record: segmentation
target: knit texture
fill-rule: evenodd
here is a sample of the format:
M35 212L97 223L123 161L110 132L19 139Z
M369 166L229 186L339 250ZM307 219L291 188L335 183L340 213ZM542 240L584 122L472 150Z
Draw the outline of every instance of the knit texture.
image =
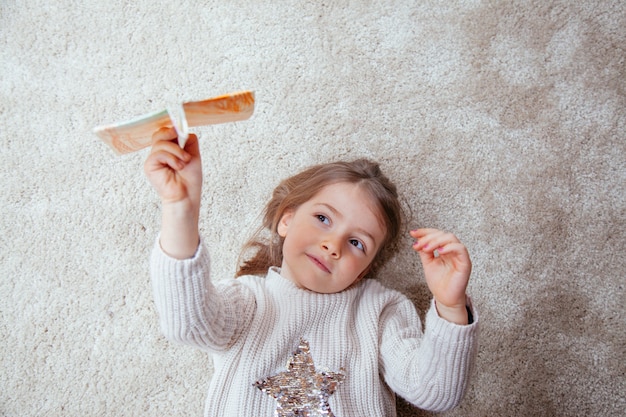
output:
M170 344L160 333L150 286L149 258L161 221L159 199L142 172L148 149L121 157L90 132L95 126L122 121L178 103L245 89L255 90L256 110L248 121L192 128L199 137L204 175L200 229L212 254L211 267L216 280L234 276L240 247L260 224L259 214L279 181L313 164L366 157L377 161L396 186L409 215L405 229L431 227L454 232L468 248L474 266L468 292L481 313L480 344L470 384L460 406L442 414L446 417L519 416L585 416L624 417L626 408L626 12L625 0L335 0L201 0L162 1L142 0L0 0L0 314L0 414L4 417L151 416L194 417L202 414L213 363L203 351ZM424 323L430 295L407 232L397 257L378 273L378 281L412 299ZM398 399L397 412L401 417L435 417Z
M176 260L167 256L156 243L151 260L151 272L156 304L163 333L171 340L206 350L214 356L215 368L206 404L205 416L272 415L277 406L274 400L253 386L254 382L284 370L288 359L302 339L309 342L316 367L333 371L345 370L346 380L329 400L332 410L337 416L394 416L396 412L394 391L420 408L442 412L459 404L467 387L471 367L477 344L477 321L467 327L452 324L438 317L433 302L426 316L426 331L422 332L420 319L412 303L401 293L386 288L376 281L368 279L340 293L320 294L299 288L280 275L278 268L271 268L266 277L248 276L220 281L214 286L209 277L210 256L203 244L192 259Z

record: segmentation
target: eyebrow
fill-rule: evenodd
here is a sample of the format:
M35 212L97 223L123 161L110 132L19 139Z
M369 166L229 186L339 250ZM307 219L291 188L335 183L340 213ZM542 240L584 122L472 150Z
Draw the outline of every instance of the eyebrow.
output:
M334 216L344 217L341 213L332 206L326 203L318 203L315 205L323 206L325 207L332 212ZM356 228L356 231L363 234L371 240L376 246L377 242L376 239L366 230L362 228Z

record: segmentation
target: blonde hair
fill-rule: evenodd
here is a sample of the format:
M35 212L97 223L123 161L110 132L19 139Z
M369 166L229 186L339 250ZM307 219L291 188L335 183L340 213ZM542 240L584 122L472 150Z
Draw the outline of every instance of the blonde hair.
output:
M270 266L280 266L282 262L282 253L283 239L277 232L278 224L286 210L294 210L317 194L326 186L338 183L348 183L357 185L371 197L379 211L381 223L385 225L386 235L371 265L369 273L375 273L397 250L402 221L402 210L395 185L382 173L378 164L366 159L359 159L351 162L338 162L316 165L284 180L274 189L272 196L264 209L262 226L243 247L240 257L240 265L235 276L252 275L265 275Z

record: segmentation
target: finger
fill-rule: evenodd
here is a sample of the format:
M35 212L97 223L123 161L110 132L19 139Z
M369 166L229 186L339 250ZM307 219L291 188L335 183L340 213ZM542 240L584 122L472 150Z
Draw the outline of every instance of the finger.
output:
M417 228L419 229L411 230L409 234L413 237L418 239L427 235L433 234L439 232L441 232L441 230L433 228Z
M420 257L420 259L423 265L425 265L433 261L436 257L434 251L427 251L421 250L416 248L416 245L413 245L413 248L415 251Z
M454 234L438 230L434 230L434 231L418 238L417 242L418 244L418 249L423 250L433 250L445 245L449 243L459 243L458 238Z
M151 153L167 152L172 154L181 160L187 162L191 159L192 155L184 149L181 149L175 141L160 140L154 143L151 149Z
M440 256L452 256L456 257L458 261L465 262L469 262L469 254L466 247L462 243L458 242L459 243L450 243L437 248L437 251Z
M467 248L461 243L452 243L437 250L439 255L444 261L449 262L457 271L465 273L468 278L472 268L472 263Z
M184 149L186 152L192 156L199 156L200 154L198 138L195 134L190 133Z
M160 141L170 141L177 138L177 134L175 128L171 127L163 127L153 133L152 138L152 145Z
M448 243L449 235L441 231L437 230L432 233L419 237L415 243L414 248L417 250L425 250L425 251L437 249L437 247L443 245L444 243Z
M444 232L438 229L430 228L420 228L422 229L417 229L410 232L411 236L416 239L417 246L413 245L416 249L420 250L424 248L432 246L431 242L439 236L443 235Z
M158 151L151 154L147 159L145 165L145 171L148 172L155 171L161 169L166 166L176 171L181 170L185 167L185 162L172 153L165 151Z

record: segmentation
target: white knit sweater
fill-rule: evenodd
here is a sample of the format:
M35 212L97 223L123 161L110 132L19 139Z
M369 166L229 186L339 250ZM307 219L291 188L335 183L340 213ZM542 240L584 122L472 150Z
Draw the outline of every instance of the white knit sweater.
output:
M195 346L213 354L215 369L206 403L205 416L274 416L276 411L277 401L253 385L257 381L284 371L290 358L302 340L308 341L316 370L337 372L344 369L345 379L328 401L334 416L396 416L394 392L421 408L438 411L449 409L459 404L465 392L477 344L477 315L473 311L474 323L466 326L452 324L439 317L433 303L426 317L426 331L422 332L421 322L412 302L400 293L386 288L376 281L367 279L342 292L334 294L320 294L301 289L280 275L278 268L271 268L266 277L249 276L212 282L209 278L209 254L201 243L193 259L176 260L167 256L156 243L151 259L151 271L156 307L159 313L162 331L170 340Z

